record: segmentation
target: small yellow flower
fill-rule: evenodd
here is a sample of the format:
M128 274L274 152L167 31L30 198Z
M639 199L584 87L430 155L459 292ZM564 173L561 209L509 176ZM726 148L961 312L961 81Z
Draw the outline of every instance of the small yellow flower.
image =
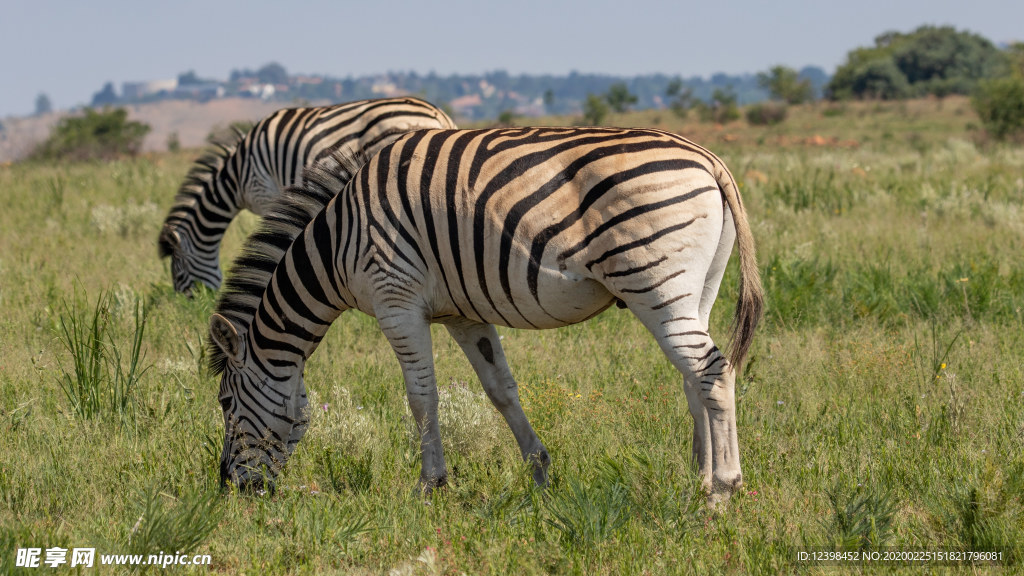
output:
M941 363L939 367L940 370L942 370L946 369L946 363Z

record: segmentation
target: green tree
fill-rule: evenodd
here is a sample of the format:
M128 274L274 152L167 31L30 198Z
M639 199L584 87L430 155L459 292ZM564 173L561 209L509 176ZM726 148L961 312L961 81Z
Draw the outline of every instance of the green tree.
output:
M92 100L92 107L101 107L111 105L116 103L118 99L114 88L112 82L107 82L100 91L94 94Z
M261 67L255 74L261 83L270 84L285 84L288 80L288 76L285 68L277 62L271 62Z
M600 126L603 122L609 112L609 106L603 98L594 94L588 94L587 98L583 105L583 117L585 125Z
M141 148L144 137L150 131L150 127L143 123L128 120L127 110L121 108L98 111L87 107L83 116L66 117L59 122L46 140L33 151L31 158L39 160L105 160L125 155L136 155Z
M851 88L851 93L860 98L897 99L909 97L912 93L910 85L906 78L893 61L889 59L880 59L866 62L854 70Z
M1008 47L1006 51L1006 55L1011 71L1024 76L1024 42L1015 42Z
M1000 73L1003 60L997 48L988 40L976 34L956 31L953 27L933 27L925 26L917 30L894 48L893 59L910 84L915 87L918 94L935 93L933 86L959 93L969 93L979 79L994 76Z
M677 77L671 80L666 88L666 94L669 108L678 116L682 118L686 117L690 108L694 107L695 101L692 90L684 85L681 79Z
M855 98L901 98L919 95L932 94L941 96L952 93L969 94L981 79L997 76L1005 70L1006 59L990 41L976 34L958 31L952 27L923 26L910 33L888 32L877 37L874 46L857 48L848 53L846 62L838 68L826 90L832 99Z
M1012 74L1004 77L984 81L979 84L977 91L972 99L972 105L989 133L996 139L1001 140L1024 131L1024 76L1017 74Z
M553 107L555 100L555 95L553 90L549 88L544 91L543 96L543 102L546 109L550 112Z
M674 98L680 94L683 90L684 86L682 79L678 77L676 77L669 81L665 91L666 97L670 99Z
M800 104L812 99L814 91L810 80L800 78L798 71L782 65L773 67L766 73L759 73L757 77L759 86L769 92L774 99L783 101L789 104Z
M38 116L48 114L52 111L52 104L48 96L44 93L40 93L36 98L35 103L35 115Z
M203 84L212 82L211 80L203 79L199 77L192 69L186 72L179 74L177 78L177 82L179 86L186 86Z
M611 85L604 98L613 111L620 113L625 112L634 104L638 103L638 97L630 92L627 86L624 82L618 82Z

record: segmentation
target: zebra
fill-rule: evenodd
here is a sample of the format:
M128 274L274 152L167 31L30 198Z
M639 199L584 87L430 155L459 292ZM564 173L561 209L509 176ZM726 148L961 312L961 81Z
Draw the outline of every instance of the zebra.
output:
M172 284L177 292L191 294L194 283L199 282L213 289L219 288L222 279L219 260L220 242L231 221L243 208L264 216L270 204L288 187L299 182L305 166L326 158L339 149L353 149L369 155L406 131L427 128L455 128L454 122L441 110L418 98L398 97L351 102L331 106L281 109L262 119L246 134L237 134L234 142L213 142L213 148L196 161L180 189L159 233L158 245L161 258L171 257Z
M684 378L683 388L694 423L692 453L711 507L726 500L742 484L734 399L735 376L749 348L764 301L753 239L736 183L720 158L680 136L652 129L570 128L510 128L482 130L423 130L404 135L361 165L349 158L351 181L315 166L306 172L304 188L290 193L250 239L218 299L209 327L210 370L221 377L219 396L225 419L225 439L220 461L221 484L259 491L268 489L309 425L303 367L335 319L345 310L356 309L375 317L401 364L408 400L421 440L420 488L426 492L448 481L437 416L438 397L431 348L430 323L442 323L467 356L489 398L507 422L538 485L545 485L551 456L527 420L494 325L543 330L589 320L617 301L637 316ZM739 246L740 284L728 358L716 347L708 332L709 315L735 242Z

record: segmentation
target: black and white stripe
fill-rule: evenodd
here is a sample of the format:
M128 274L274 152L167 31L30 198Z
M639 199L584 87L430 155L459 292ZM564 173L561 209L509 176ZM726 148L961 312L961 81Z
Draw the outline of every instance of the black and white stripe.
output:
M516 383L508 368L494 325L533 329L557 327L586 320L619 300L644 323L684 378L684 389L694 420L694 455L713 502L727 497L741 481L734 402L735 370L748 350L763 302L751 233L735 182L722 162L710 152L681 137L661 131L587 128L527 128L483 130L422 130L405 135L357 169L309 170L304 190L293 191L250 242L234 269L211 321L211 367L222 373L221 399L225 406L226 434L222 463L223 478L242 485L260 484L283 463L305 429L303 366L339 313L351 308L376 316L401 365L414 418L420 427L423 464L420 480L426 488L444 483L446 471L438 430L436 390L429 323L443 323L468 356L487 393L512 429L524 458L534 463L534 479L544 484L549 455L520 408ZM708 335L708 318L735 241L739 246L741 281L729 357L722 354ZM338 174L356 174L344 188Z
M430 128L455 128L454 123L445 113L427 102L411 97L359 101L331 106L282 109L262 119L247 133L230 143L215 143L214 148L198 160L186 178L165 221L159 237L160 257L171 257L172 281L177 292L189 293L196 281L215 289L222 283L219 256L221 239L231 221L243 208L264 216L269 205L289 186L300 183L303 169L337 152L371 154L404 133L412 130Z

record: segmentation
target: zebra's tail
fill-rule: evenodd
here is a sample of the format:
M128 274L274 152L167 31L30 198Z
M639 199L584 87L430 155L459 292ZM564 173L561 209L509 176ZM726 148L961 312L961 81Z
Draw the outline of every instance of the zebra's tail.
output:
M764 300L763 290L756 258L755 245L737 185L729 170L719 160L717 164L715 177L731 211L735 228L740 261L740 284L739 295L730 331L729 360L736 372L740 372L742 363L752 342L755 329L762 316Z

